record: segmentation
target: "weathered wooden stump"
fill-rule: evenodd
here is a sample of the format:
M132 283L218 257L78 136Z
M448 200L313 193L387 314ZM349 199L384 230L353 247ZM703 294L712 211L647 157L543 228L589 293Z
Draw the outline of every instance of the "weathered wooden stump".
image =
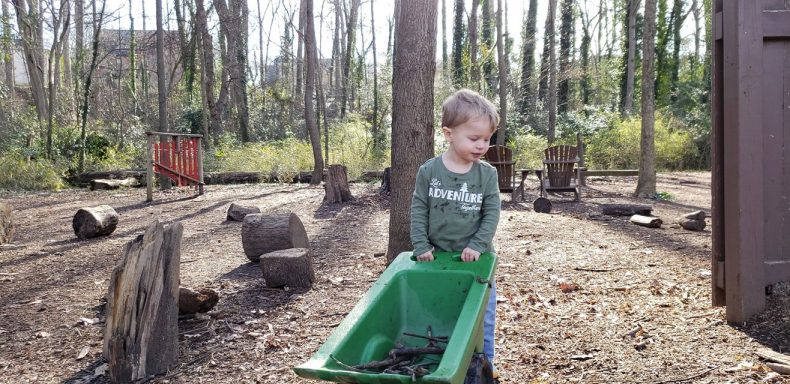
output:
M688 214L684 215L678 219L678 224L685 229L695 231L701 231L705 229L706 225L706 220L705 222L706 215L704 211L699 210Z
M179 314L187 314L204 313L209 311L217 304L219 297L215 291L207 288L201 288L196 291L188 288L181 287L179 290L179 297L178 304Z
M652 207L648 205L622 204L602 204L601 207L603 215L618 216L644 215L647 216L651 215L652 211Z
M249 214L244 218L242 226L242 243L245 254L250 261L258 262L262 254L278 250L292 248L309 248L308 238L302 222L296 214L292 213L284 214Z
M129 383L157 374L166 372L176 364L178 359L178 312L180 253L183 226L177 222L167 226L156 221L146 229L145 233L125 245L121 260L112 273L107 300L107 313L103 352L108 363L110 381L116 383Z
M116 228L119 220L119 215L113 208L107 205L102 205L94 207L87 207L79 209L73 218L72 224L76 236L82 239L84 239L111 234Z
M247 206L235 203L231 203L230 207L228 209L226 219L232 221L242 221L246 215L256 213L260 213L260 208L256 206Z
M297 288L311 288L314 281L314 272L310 253L308 248L291 248L276 251L264 254L260 258L260 267L264 278L268 287L281 287L285 286Z
M550 200L546 198L542 197L537 197L533 202L533 209L535 212L542 213L550 213L552 206L552 204Z
M663 223L661 219L657 217L638 215L633 215L630 219L631 222L638 225L650 228L660 228Z
M389 194L391 190L391 167L387 167L384 171L382 177L381 185L379 191L380 194Z
M4 203L0 203L0 244L5 244L13 242L14 228L12 217L12 208L10 204Z
M90 181L90 190L112 190L117 189L121 187L137 187L141 185L141 184L137 179L133 177L128 178L119 180L117 179L95 179Z
M325 186L325 200L329 203L340 203L352 200L353 198L350 189L347 177L347 168L343 165L335 164L329 166Z

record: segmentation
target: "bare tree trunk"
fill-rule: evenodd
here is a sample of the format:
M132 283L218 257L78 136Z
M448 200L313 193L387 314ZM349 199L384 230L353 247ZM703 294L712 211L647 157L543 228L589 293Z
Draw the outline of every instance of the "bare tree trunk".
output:
M507 126L507 93L508 75L506 67L505 44L505 37L503 27L503 4L502 0L498 0L497 13L497 48L498 60L499 82L499 105L500 109L499 113L500 117L499 128L497 132L497 145L505 145Z
M624 96L622 113L626 116L631 116L633 109L633 99L634 89L635 67L636 43L636 18L640 0L628 0L628 44L627 53L626 76L625 92Z
M547 17L547 29L546 33L549 40L549 69L548 73L549 77L548 97L548 107L549 113L547 137L548 144L552 145L555 139L557 115L557 76L556 53L555 21L556 13L556 0L549 0L549 14Z
M392 187L387 258L390 262L401 252L411 249L409 232L411 199L414 189L416 173L420 165L433 155L434 120L433 111L434 94L433 87L435 64L437 9L437 2L418 0L398 0L396 4L394 57L393 77L392 165Z
M44 70L45 66L42 55L43 51L39 43L41 39L42 30L40 28L41 16L39 12L39 4L38 0L30 0L26 3L19 0L12 0L15 7L19 32L21 36L23 49L25 54L25 61L30 82L30 92L36 107L37 115L40 123L48 119L48 105L44 85Z
M701 13L701 6L698 0L692 0L691 10L693 15L695 28L694 33L694 54L690 62L691 72L694 73L697 64L700 56L700 43L702 39L702 26L704 22Z
M468 28L469 28L468 34L469 38L469 51L471 71L471 81L474 90L480 91L480 74L478 60L478 35L477 26L478 16L479 0L472 0L472 5ZM484 0L488 2L492 0ZM443 23L445 22L443 18Z
M209 33L207 25L207 17L204 4L204 0L195 0L196 7L195 22L195 27L200 35L202 58L203 85L203 90L206 106L209 112L210 120L210 131L215 145L218 141L221 130L222 118L224 104L219 104L216 100L214 93L214 84L215 78L213 44L212 35ZM206 136L206 143L210 140L209 136Z
M226 67L229 78L228 85L230 97L238 115L238 128L240 140L244 142L249 142L249 117L246 84L247 54L247 35L248 29L246 0L229 0L227 5L223 0L218 0L213 2L220 20L220 29L225 41L225 54L223 58L223 73ZM223 104L225 96L221 89L219 102Z
M304 34L305 32L305 7L300 5L299 14L298 31L296 35L297 41L296 68L296 80L294 83L294 100L304 100L304 96L302 93L302 86L304 83L304 61L305 59L303 43L305 38Z
M341 116L345 117L347 109L349 88L350 77L349 78L355 44L355 34L358 11L360 4L360 0L351 0L350 16L347 22L346 33L347 31L346 49L343 64L342 92L341 109Z
M384 142L385 138L379 123L379 100L378 77L377 55L375 29L375 9L374 2L370 1L371 9L371 27L373 62L373 116L372 121L373 143L373 151L375 158L381 158L385 143Z
M448 59L447 48L447 39L446 16L446 0L441 0L441 12L442 40L442 75L446 78L448 75L448 70L447 63ZM473 0L473 3L476 2L480 0ZM474 4L473 7L473 16L474 14ZM471 30L471 23L470 28Z
M304 100L304 115L313 151L314 163L314 168L310 184L316 185L321 184L324 166L321 150L320 134L314 109L313 97L315 90L317 59L316 40L314 28L313 11L313 0L302 0L302 4L305 21L304 27L305 47L305 56L304 77L305 81Z
M81 104L80 117L81 122L80 135L80 148L78 170L80 174L84 171L84 167L86 152L86 136L87 117L89 105L91 85L94 71L98 65L99 47L99 39L105 14L106 0L102 0L102 4L100 12L93 12L94 26L93 24L92 56L88 71L85 76L85 83L83 91L83 99Z
M53 31L53 41L49 51L48 64L48 91L49 97L47 119L46 150L47 158L52 159L52 140L54 120L54 115L56 111L56 101L60 62L61 43L69 27L69 22L67 4L64 0L61 0L56 16L54 9L52 17ZM64 15L64 7L66 10L66 15ZM58 31L61 27L62 22L62 31Z
M655 197L656 189L654 127L654 73L653 69L656 14L656 0L645 0L645 13L642 70L642 107L641 144L639 174L636 195L640 197Z
M63 73L64 87L66 91L71 91L72 79L70 49L70 34L71 28L66 28L66 30L61 45L61 57L63 57ZM65 0L65 11L67 16L71 21L71 0Z
M2 26L3 30L2 35L2 43L3 47L2 54L4 58L4 69L5 85L9 90L9 94L12 99L15 94L14 67L13 59L14 55L14 47L11 38L11 27L9 10L8 5L9 0L0 0L2 7Z

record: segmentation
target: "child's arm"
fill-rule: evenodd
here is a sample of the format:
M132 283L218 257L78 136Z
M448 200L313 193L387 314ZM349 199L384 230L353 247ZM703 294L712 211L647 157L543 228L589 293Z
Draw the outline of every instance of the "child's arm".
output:
M415 187L412 200L411 209L410 234L411 241L414 248L413 254L418 257L425 256L433 249L428 240L428 221L429 217L428 208L428 193L429 183L427 171L421 166L417 173Z
M480 226L478 230L466 246L477 252L481 253L486 251L492 243L493 239L499 220L501 205L497 174L495 169L485 184L483 200L481 210L482 214Z

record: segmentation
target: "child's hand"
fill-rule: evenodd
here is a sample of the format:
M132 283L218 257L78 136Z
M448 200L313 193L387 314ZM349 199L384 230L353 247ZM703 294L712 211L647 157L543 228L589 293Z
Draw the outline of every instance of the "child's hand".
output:
M461 258L464 262L476 261L479 259L480 253L468 247L467 247L462 251Z
M420 261L433 261L434 259L434 255L433 257L432 251L428 251L416 257L417 260Z

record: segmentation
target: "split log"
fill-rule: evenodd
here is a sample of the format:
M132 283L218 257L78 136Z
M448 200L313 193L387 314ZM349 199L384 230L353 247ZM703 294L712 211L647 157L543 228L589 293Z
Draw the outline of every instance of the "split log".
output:
M180 253L183 226L177 222L167 226L156 221L146 229L145 233L125 245L120 263L113 269L107 297L107 314L103 345L103 353L108 362L108 369L111 382L120 383L134 382L156 374L165 373L178 362L178 312Z
M136 179L131 177L124 179L120 180L108 179L95 179L90 181L90 190L112 190L117 189L121 187L137 187L142 184Z
M777 363L786 365L790 365L790 356L782 353L776 352L770 349L766 348L760 348L755 352L758 356L766 360Z
M308 248L290 248L267 253L260 256L260 267L264 278L268 287L281 287L285 286L297 288L311 288L314 281L314 272L310 253Z
M780 374L781 375L790 375L790 365L769 362L765 365L775 372Z
M84 239L111 234L116 228L119 221L119 215L113 208L107 205L102 205L94 207L87 207L79 209L73 218L73 228L76 235L79 239Z
M308 238L302 222L296 214L292 213L284 214L249 214L244 218L242 226L242 243L245 254L250 261L258 262L263 254L278 250L292 248L309 248Z
M537 197L533 202L533 209L535 212L542 213L548 213L551 211L552 205L551 201L549 199L542 197Z
M337 164L334 164L329 166L327 179L325 185L325 200L329 203L340 203L352 200L353 198L349 186L347 175L347 170L345 166Z
M380 189L379 192L381 194L389 194L391 190L391 184L390 186L391 178L391 167L386 167L383 173Z
M14 228L12 217L12 208L10 204L4 203L0 203L0 244L5 244L13 242Z
M197 289L197 291L182 287L179 290L179 295L178 306L179 314L186 314L205 313L214 308L219 299L218 294L213 290L206 288Z
M605 215L616 216L620 216L643 215L647 216L651 215L652 211L652 206L646 205L622 204L601 204L602 213Z
M235 203L231 203L228 209L226 219L232 221L242 221L246 215L256 213L260 213L260 208L256 206L246 206L239 204Z
M630 219L631 222L638 225L650 228L660 228L663 222L660 218L649 216L637 215L633 215Z
M678 224L685 229L689 230L698 231L704 230L706 226L706 222L705 219L706 215L704 211L700 210L684 215L678 219Z

